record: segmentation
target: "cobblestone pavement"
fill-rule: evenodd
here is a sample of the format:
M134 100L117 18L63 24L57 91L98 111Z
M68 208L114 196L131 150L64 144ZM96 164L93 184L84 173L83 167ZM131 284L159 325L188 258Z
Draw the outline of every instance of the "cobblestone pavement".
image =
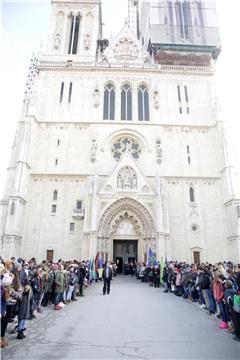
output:
M36 360L55 359L59 360L92 359L199 359L240 359L240 346L227 331L218 329L218 323L213 317L209 317L205 311L200 310L198 306L171 294L164 294L162 289L151 288L133 278L121 276L113 281L110 295L102 296L102 284L98 283L88 288L85 298L79 298L78 302L72 303L59 312L48 309L35 320L29 322L25 340L16 340L16 335L9 335L9 347L2 351L2 360Z

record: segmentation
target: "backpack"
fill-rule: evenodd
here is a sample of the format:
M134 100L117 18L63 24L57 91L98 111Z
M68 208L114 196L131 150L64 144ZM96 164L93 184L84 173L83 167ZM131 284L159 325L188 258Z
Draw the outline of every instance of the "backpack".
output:
M233 302L233 309L236 313L240 313L240 296L236 295L234 295Z

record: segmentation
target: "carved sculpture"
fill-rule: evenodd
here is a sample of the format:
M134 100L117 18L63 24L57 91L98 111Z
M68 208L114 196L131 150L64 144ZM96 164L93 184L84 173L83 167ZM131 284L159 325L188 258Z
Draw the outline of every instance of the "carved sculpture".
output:
M159 104L159 93L157 88L155 88L153 97L154 103L154 105L155 109L159 109L160 105Z
M156 152L157 162L160 164L162 161L162 150L161 141L159 138L156 142Z
M59 49L61 42L61 38L59 33L56 33L54 41L54 46L56 50Z
M97 107L100 105L100 91L97 85L96 88L95 88L93 93L94 101L94 106Z
M135 170L128 166L126 166L120 170L117 176L117 188L120 190L130 190L137 189L137 175L135 171Z
M97 145L97 144L95 139L92 140L91 151L91 162L95 162L96 161Z
M121 59L121 58L126 59L136 59L138 56L138 49L137 45L133 42L133 40L127 38L123 38L119 40L114 49L114 51L115 57Z
M90 34L85 34L84 44L85 50L89 50L91 45L91 39Z

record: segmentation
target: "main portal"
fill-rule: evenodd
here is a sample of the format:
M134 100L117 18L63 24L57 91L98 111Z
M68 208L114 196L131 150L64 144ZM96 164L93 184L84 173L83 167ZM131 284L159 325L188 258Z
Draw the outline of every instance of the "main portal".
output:
M118 267L118 273L122 273L124 268L124 264L134 261L138 262L138 240L114 240L113 253L113 258L116 263L117 263Z

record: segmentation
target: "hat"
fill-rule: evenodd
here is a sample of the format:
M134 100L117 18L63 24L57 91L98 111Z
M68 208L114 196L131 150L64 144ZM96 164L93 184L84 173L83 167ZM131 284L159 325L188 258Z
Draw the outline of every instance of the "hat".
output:
M54 263L53 262L52 267L55 271L56 270L59 268L58 264Z
M3 286L9 286L11 285L13 280L12 281L12 277L8 274L10 273L6 273L6 275L5 273L1 281L1 282Z

